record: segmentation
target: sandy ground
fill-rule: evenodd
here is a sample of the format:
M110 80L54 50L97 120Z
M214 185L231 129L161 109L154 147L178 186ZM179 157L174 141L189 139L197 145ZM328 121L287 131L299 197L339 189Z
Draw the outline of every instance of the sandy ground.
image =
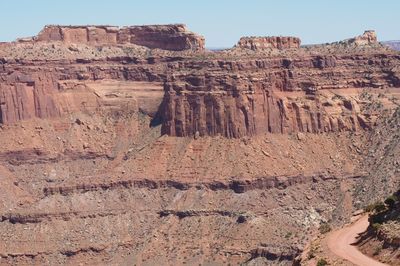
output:
M333 232L328 236L327 243L330 250L338 256L355 264L355 265L366 266L364 265L373 266L388 265L379 262L365 255L358 250L356 246L351 245L356 242L358 235L366 230L368 226L368 215L365 215L354 223L339 230Z

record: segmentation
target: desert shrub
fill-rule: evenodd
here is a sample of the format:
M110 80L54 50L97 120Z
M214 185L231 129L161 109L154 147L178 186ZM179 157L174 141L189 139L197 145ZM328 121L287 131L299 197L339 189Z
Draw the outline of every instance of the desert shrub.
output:
M374 256L379 255L382 250L382 246L377 246L379 247L376 247L373 253Z
M308 254L308 259L312 259L315 258L315 251L311 250Z
M316 257L316 253L318 248L316 245L312 244L308 253L308 259L312 259Z
M374 211L378 213L383 211L387 208L386 207L384 203L379 201L380 202L376 202L365 207L365 211L367 212L371 212Z
M287 232L285 236L286 239L288 239L292 236L292 232Z
M378 202L375 204L374 211L379 213L380 212L384 211L386 208L385 204L381 202Z
M373 229L375 232L379 231L379 230L381 227L382 226L381 223L374 223L371 225Z
M364 208L365 213L366 212L372 212L374 209L374 204L370 204L368 205Z
M369 220L370 222L370 224L378 223L380 224L384 223L387 218L387 213L385 212L378 212L380 213L376 213L370 216Z
M331 231L331 228L329 224L328 223L324 223L319 227L319 231L321 234L325 234Z
M394 195L392 195L388 197L384 202L389 208L389 209L393 209L393 208L398 200L398 198Z
M328 265L328 262L324 259L322 258L318 260L317 265L318 266L324 266Z

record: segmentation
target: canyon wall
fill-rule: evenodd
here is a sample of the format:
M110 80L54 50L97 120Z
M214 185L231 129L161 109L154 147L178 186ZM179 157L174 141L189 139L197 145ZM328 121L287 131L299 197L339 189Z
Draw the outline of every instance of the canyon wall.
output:
M295 38L271 37L261 39L272 45L252 56L246 55L246 49L238 47L222 52L197 51L184 54L177 52L158 54L151 50L145 50L140 55L107 55L91 56L92 52L69 59L55 59L51 65L36 59L11 59L4 57L0 61L0 122L5 124L33 118L47 118L58 117L75 112L97 112L111 106L122 106L128 102L155 118L162 126L163 133L173 136L220 135L231 138L261 134L268 132L284 134L299 132L320 133L324 132L355 131L370 128L378 114L364 114L362 108L366 102L358 98L364 89L370 91L400 87L400 55L377 44L374 32L368 31L362 35L339 44L304 48L298 48L300 41ZM130 43L135 40L150 48L152 40L161 41L166 49L176 47L175 39L157 39L153 34L162 32L172 37L178 32L186 32L184 26L179 25L165 26L136 26L119 29L114 27L70 27L48 26L34 39L40 44L47 45L45 51L55 53L62 48L52 46L47 40L62 40L67 46L67 53L71 53L69 43L90 45L98 45L110 42ZM109 95L95 90L111 81L123 84L125 96L116 89ZM359 50L356 41L371 42ZM137 89L136 82L145 82L146 86ZM92 82L97 82L95 89L87 84ZM263 52L276 53L267 57ZM156 86L157 95L151 94ZM134 92L127 99L128 91ZM73 50L83 49L77 45ZM331 50L337 51L332 55Z
M199 72L188 75L179 75L179 70L165 85L164 133L176 136L191 136L197 132L201 135L220 135L228 137L250 136L267 132L278 133L310 132L314 133L348 131L356 131L370 128L376 115L367 115L362 112L363 101L356 98L365 89L374 90L399 86L399 70L393 71L400 59L399 55L389 56L377 54L365 56L312 56L300 58L265 59L232 61L216 61L208 62L204 72Z
M79 26L73 27L48 27L36 38L0 44L0 202L0 265L7 265L227 265L293 265L301 252L322 226L339 226L349 221L353 210L351 204L353 190L359 195L359 205L395 186L398 144L398 116L379 120L388 127L375 127L377 117L383 118L400 104L400 53L382 47L370 36L327 45L281 48L277 45L253 50L238 46L223 51L150 49L151 45L162 43L163 47L177 47L173 37L177 31L169 26L149 26L135 32L129 28ZM164 39L151 32L164 32L171 39Z

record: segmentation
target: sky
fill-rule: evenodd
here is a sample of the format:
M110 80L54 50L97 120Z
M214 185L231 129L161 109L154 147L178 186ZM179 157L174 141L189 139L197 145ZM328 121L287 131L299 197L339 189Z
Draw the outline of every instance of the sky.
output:
M362 34L364 30L375 29L379 40L400 40L400 0L269 0L147 0L143 1L113 0L0 0L0 41L12 41L17 38L36 35L46 24L77 25L84 25L91 24L124 26L132 25L184 23L190 30L205 36L207 47L231 47L243 36L296 36L301 38L303 44L310 44L331 42L353 37Z

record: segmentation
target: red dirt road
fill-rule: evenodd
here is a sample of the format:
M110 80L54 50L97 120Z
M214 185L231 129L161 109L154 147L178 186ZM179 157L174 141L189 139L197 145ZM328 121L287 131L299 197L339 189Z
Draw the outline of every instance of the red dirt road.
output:
M354 264L362 266L377 266L388 265L377 261L365 255L358 250L356 246L350 245L356 242L358 235L366 230L368 226L368 215L365 215L354 223L339 230L333 232L328 236L327 243L330 250L338 256Z

